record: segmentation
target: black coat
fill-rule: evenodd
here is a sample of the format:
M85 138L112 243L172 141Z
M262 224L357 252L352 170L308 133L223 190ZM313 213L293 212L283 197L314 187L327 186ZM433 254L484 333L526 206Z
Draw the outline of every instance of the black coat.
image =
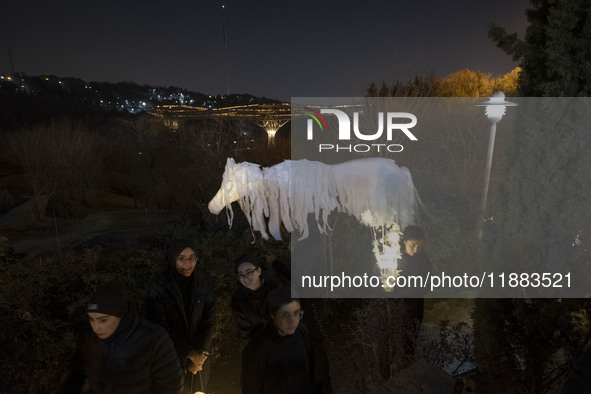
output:
M571 371L564 384L562 394L580 394L589 393L591 386L591 348L588 348L578 360L574 364Z
M187 355L193 350L200 351L207 351L210 347L215 324L216 302L213 284L208 275L196 268L193 272L188 292L188 304L186 308L180 288L176 281L171 267L162 272L150 285L146 307L146 315L148 319L164 327L172 339L181 363L185 363Z
M318 342L313 341L304 325L300 324L294 335L280 336L273 325L268 326L255 337L246 347L243 352L241 380L242 386L242 394L308 394L333 393L328 374L328 365L319 365L327 360L323 349Z
M267 296L271 290L279 286L276 280L273 280L264 270L261 276L262 282L261 286L255 292L240 284L233 294L231 302L231 306L234 318L238 325L240 331L244 346L260 331L271 321L268 308Z
M406 280L405 287L400 287L393 290L397 297L420 298L424 297L429 290L428 283L426 287L414 286L413 285L421 283L420 279L416 281L411 277L422 277L425 282L429 272L433 270L430 260L426 251L423 250L413 256L411 256L404 252L402 254L402 258L398 264L397 269L401 270L399 277L405 277Z
M71 376L64 389L64 393L81 393L85 379L88 379L92 393L124 393L128 394L143 393L162 393L179 394L182 386L182 372L170 338L164 329L140 317L134 312L129 312L121 321L117 330L112 336L104 340L99 339L90 329L86 329L80 337L77 350L74 358Z

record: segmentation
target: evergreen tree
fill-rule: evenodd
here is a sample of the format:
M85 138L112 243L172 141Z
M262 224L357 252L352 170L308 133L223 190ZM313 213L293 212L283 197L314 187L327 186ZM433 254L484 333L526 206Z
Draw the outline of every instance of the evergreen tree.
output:
M591 106L591 100L575 102L571 99L528 99L517 108L519 127L513 136L505 181L491 196L490 216L494 217L494 224L485 229L489 265L497 267L512 267L512 271L527 272L529 267L549 272L572 271L575 281L581 282L584 276L574 275L580 262L588 262L591 237L591 186L586 179L590 172L588 124L591 120L585 108ZM477 363L494 390L534 393L554 392L561 387L569 365L583 350L589 332L578 331L573 317L579 310L589 310L589 303L579 300L541 299L479 299L474 313ZM521 58L520 92L521 96L543 96L552 97L589 96L591 91L591 0L533 0L527 14L529 25L523 42L493 24L488 35L508 54ZM589 277L584 268L581 273Z
M535 96L558 97L591 96L591 44L591 0L532 0L532 6L526 13L530 25L526 30L525 42L518 39L516 34L509 34L499 25L489 24L489 36L503 51L512 56L514 60L522 59L523 72L521 78L521 95L530 97Z

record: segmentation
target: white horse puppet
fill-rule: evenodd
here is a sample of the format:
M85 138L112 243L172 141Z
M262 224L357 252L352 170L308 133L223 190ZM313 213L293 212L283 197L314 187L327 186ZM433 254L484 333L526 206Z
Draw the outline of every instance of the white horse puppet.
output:
M287 231L299 230L302 240L309 236L308 215L313 212L321 234L327 233L330 228L327 221L329 213L336 209L353 216L365 225L375 229L384 228L396 224L403 228L414 222L419 199L408 168L397 166L393 160L381 158L370 158L353 160L333 165L308 160L286 161L262 170L259 165L246 162L236 163L232 158L228 158L221 187L208 205L209 211L217 215L225 206L228 210L228 220L230 227L233 221L232 202L237 201L253 229L260 232L263 239L268 239L268 231L276 239L280 239L280 224L283 223Z

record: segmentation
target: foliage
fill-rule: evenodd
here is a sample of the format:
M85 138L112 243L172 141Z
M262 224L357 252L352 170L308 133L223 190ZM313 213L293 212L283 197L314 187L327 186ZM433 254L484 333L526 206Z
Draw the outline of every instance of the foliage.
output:
M455 72L445 77L439 77L432 75L425 78L421 77L416 77L405 82L397 81L388 86L384 80L379 89L376 84L372 82L366 90L366 97L487 97L497 90L501 90L508 96L512 96L516 95L518 87L518 79L521 69L518 67L501 77L493 77L492 75L466 69Z
M161 209L179 209L186 212L198 212L213 196L219 187L227 156L239 160L250 160L268 166L290 157L285 145L269 154L266 148L266 134L241 121L207 122L209 121L184 122L176 132L166 128L160 120L153 117L139 116L134 118L111 118L106 125L93 125L79 119L66 118L11 131L5 135L6 143L0 147L0 155L15 172L22 172L28 190L22 192L33 196L38 200L45 196L59 195L62 200L72 200L88 207L96 207L98 190L118 191L134 199L136 208ZM9 204L11 200L9 194L2 194L0 199L1 205Z
M99 173L102 168L101 163L102 152L94 134L85 128L81 122L66 118L49 124L39 124L26 129L11 133L6 136L7 141L1 154L14 164L20 167L34 197L38 199L42 196L51 196L56 193L60 192L87 204L91 204L93 196L90 192L98 184Z
M62 218L80 219L86 216L86 211L81 207L72 203L67 200L59 198L50 198L47 205L46 210L46 215L51 217Z
M454 73L440 80L438 87L438 96L443 97L487 97L491 95L493 91L492 85L491 76L486 74L465 69Z
M0 192L0 213L5 213L14 208L24 201L23 197L18 193L14 191L2 189Z
M500 78L495 79L493 83L493 90L498 91L504 92L506 96L517 96L519 88L519 79L522 72L522 67L516 67L511 71Z
M513 142L510 170L498 191L492 198L491 211L496 221L485 230L488 264L506 270L532 271L534 266L550 270L572 270L578 261L588 261L589 239L589 186L578 181L576 174L589 170L585 162L576 159L586 157L587 151L579 142L586 138L584 130L576 123L588 124L575 108L568 108L568 104L560 105L554 100L541 102L545 109L559 112L558 119L522 119L523 126ZM497 378L512 376L511 383L525 392L549 392L559 386L568 370L565 364L575 359L582 350L581 337L568 322L570 314L575 310L588 308L588 304L580 300L572 304L555 300L520 300L483 300L477 304L477 354L479 366L492 383L509 382ZM579 281L588 277L588 268L580 270ZM491 358L507 360L503 363L490 363ZM569 130L569 133L557 133L556 129ZM491 315L499 322L491 321Z
M14 258L6 248L6 238L0 238L0 261L2 269L0 273L0 336L3 356L0 362L0 380L6 384L10 392L18 393L41 392L56 392L68 373L78 330L85 324L84 313L87 300L102 283L118 282L125 286L131 302L142 313L145 298L149 284L156 273L162 269L163 251L171 233L171 229L160 229L151 237L145 237L138 243L132 243L112 249L97 246L92 248L67 248L54 250L48 255L34 259ZM218 312L210 361L215 362L223 355L236 357L239 350L239 334L232 317L229 305L232 293L237 285L232 263L239 253L250 245L252 237L249 231L235 235L230 232L209 232L191 228L186 228L175 235L195 239L200 258L200 267L210 274L214 281L218 303Z
M400 370L409 365L410 360L406 351L410 342L415 340L419 327L415 326L407 316L403 302L399 299L371 299L362 301L361 305L353 311L351 321L345 324L349 332L350 342L348 349L352 358L356 364L355 369L361 374L359 382L359 390L365 391L391 378L395 372Z
M5 304L1 311L1 325L0 334L4 349L0 368L3 382L9 385L11 393L50 392L50 387L58 389L69 368L77 331L84 322L83 316L87 300L100 284L115 281L123 283L127 288L132 304L142 305L150 275L157 267L159 260L154 258L154 252L150 250L141 250L125 256L109 253L98 246L92 249L72 250L58 250L51 255L33 260L11 259L0 273L0 297Z
M525 49L525 45L523 41L519 39L516 33L510 34L502 27L492 22L488 24L488 36L502 51L511 56L513 61L517 61L521 59Z
M238 350L240 349L241 339L237 325L234 319L231 307L231 298L236 285L236 279L233 270L226 266L223 270L219 269L213 273L213 277L215 284L217 302L216 325L211 346L209 360L214 363L224 357L229 357L235 359L240 359Z
M575 314L580 314L582 305L579 300L559 299L484 299L476 300L474 316L476 343L475 350L479 368L491 392L516 392L539 393L553 392L560 387L570 364L582 351L588 338L588 332L583 332L575 319L569 318Z
M136 207L154 209L176 209L193 212L197 211L213 197L220 186L221 178L228 157L233 157L238 161L249 159L263 165L268 165L276 163L266 163L272 155L265 153L268 149L262 147L261 139L262 131L257 135L257 131L239 121L211 122L207 120L182 123L176 131L171 130L158 120L152 117L138 117L131 120L121 120L112 124L110 132L103 136L102 142L105 152L103 176L103 184L114 190L124 193L134 199ZM283 151L283 158L287 158L288 153Z
M567 97L580 96L589 96L591 92L591 49L588 44L591 37L591 3L587 0L531 0L532 5L526 13L529 22L524 41L518 39L516 34L509 34L499 25L489 24L489 37L506 53L512 56L514 60L521 59L523 71L519 95L526 96Z
M452 371L450 376L454 377L461 373L467 367L474 362L474 356L473 352L474 346L474 335L471 329L466 322L459 322L452 326L447 318L439 322L439 336L435 339L427 340L422 350L423 357L436 366L447 371Z
M434 202L430 201L425 204L421 224L426 232L426 243L425 247L436 270L440 272L470 272L476 268L481 246L474 236L474 216L468 216L465 211L449 202L444 201L442 205L437 207Z
M526 272L533 265L553 270L572 267L578 261L588 261L590 211L589 186L580 180L579 175L591 170L586 159L589 151L582 142L588 139L583 127L589 123L587 111L570 105L568 100L546 99L532 102L544 119L519 117L521 128L514 136L509 153L508 170L503 182L491 198L491 214L495 220L485 230L487 263L499 268L508 267ZM569 365L582 351L588 336L572 323L571 314L588 310L589 303L582 300L552 299L520 299L492 300L477 300L474 316L477 362L491 391L540 393L556 391L567 373ZM589 19L591 8L589 1L559 1L534 0L527 14L529 25L522 43L497 28L490 33L497 45L513 56L521 56L520 94L527 96L588 96L591 91L590 66L591 53L588 44L590 38ZM520 113L529 113L525 108Z

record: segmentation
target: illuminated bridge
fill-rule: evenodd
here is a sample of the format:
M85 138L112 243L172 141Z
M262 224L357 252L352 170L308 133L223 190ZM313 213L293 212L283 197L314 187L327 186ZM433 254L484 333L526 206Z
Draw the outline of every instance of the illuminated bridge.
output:
M268 144L273 145L275 136L278 129L287 123L291 118L291 106L287 103L280 104L258 104L219 108L210 109L201 107L170 105L157 106L150 114L163 118L164 122L175 129L178 128L179 122L184 119L196 119L215 118L220 119L229 118L237 120L247 120L252 122L266 131L268 136Z

